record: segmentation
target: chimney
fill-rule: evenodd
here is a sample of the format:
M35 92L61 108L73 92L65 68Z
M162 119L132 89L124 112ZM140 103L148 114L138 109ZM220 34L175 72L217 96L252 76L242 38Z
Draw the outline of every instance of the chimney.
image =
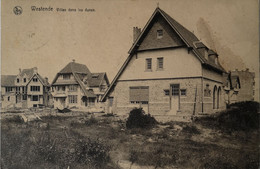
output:
M21 68L19 68L19 73L21 73Z
M75 64L75 59L73 59L72 60Z
M37 67L34 67L33 69L33 73L37 73L38 69L37 71Z
M135 27L133 27L133 42L135 42L138 37L139 36L141 32L141 28Z
M244 71L249 72L249 68L245 68L247 69Z
M48 83L48 79L49 78L45 77L45 82Z

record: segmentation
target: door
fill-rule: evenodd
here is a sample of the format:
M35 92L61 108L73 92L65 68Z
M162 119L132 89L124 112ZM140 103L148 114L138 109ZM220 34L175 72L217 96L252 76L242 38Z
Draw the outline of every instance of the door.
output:
M59 107L57 108L61 109L64 109L65 107L65 99L67 98L59 98Z
M171 112L170 110L171 114L172 115L176 115L178 110L179 110L179 101L180 97L179 99L180 91L180 85L178 84L171 84L170 87L171 91L170 89L171 93L170 91L170 98L171 102L170 100Z
M110 113L114 113L112 112L113 100L114 98L113 97L109 97L109 105L108 112Z

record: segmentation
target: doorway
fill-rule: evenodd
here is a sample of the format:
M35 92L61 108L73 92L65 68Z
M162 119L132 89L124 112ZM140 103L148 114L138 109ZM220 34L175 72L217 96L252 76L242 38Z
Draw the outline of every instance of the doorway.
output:
M179 110L180 106L180 84L171 84L170 87L170 106L172 115L176 115L178 110Z

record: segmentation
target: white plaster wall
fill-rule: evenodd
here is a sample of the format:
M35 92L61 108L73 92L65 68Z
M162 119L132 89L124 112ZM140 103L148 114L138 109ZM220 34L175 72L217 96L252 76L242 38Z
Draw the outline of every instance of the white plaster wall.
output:
M179 48L177 49L171 49L159 50L139 52L136 59L136 55L134 55L124 71L118 80L144 79L168 78L187 77L202 76L202 69L201 64L194 54L188 52L186 48ZM162 70L157 70L157 57L163 57L164 61L163 65L164 69ZM152 58L152 71L146 71L146 58Z

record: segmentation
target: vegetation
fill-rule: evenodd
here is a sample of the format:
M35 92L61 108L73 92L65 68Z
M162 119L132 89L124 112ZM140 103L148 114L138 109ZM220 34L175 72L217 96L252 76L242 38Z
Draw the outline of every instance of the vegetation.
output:
M153 117L149 114L145 114L145 112L141 109L143 108L134 108L130 113L128 118L126 122L126 125L127 129L138 128L143 128L148 129L154 127L157 123L157 122L154 117Z
M26 123L22 121L14 114L12 117L3 115L1 121L1 168L6 169L40 169L44 168L53 169L61 168L90 169L95 169L104 168L108 169L131 168L180 168L197 169L201 168L214 169L224 169L241 168L254 169L258 168L259 164L258 148L259 140L258 130L250 125L249 130L245 130L240 127L230 133L224 132L228 126L224 124L232 118L219 114L205 118L199 119L195 122L190 123L178 122L158 123L152 118L144 122L144 114L140 109L134 113L130 113L127 121L121 120L114 116L102 116L102 114L93 116L89 114L79 114L75 117L68 114L61 114L50 116L41 117L42 121ZM132 119L133 114L137 117L143 117L137 123ZM137 124L129 130L126 124ZM239 109L234 107L227 112L221 112L223 114ZM215 119L226 119L219 125L220 121ZM140 127L140 122L147 124Z
M200 118L195 121L204 125L208 127L221 129L223 131L228 131L228 132L244 130L245 131L251 130L255 130L259 128L259 121L260 117L259 108L259 103L251 101L247 101L245 102L241 102L233 104L230 105L230 109L226 110L214 115L203 117Z

